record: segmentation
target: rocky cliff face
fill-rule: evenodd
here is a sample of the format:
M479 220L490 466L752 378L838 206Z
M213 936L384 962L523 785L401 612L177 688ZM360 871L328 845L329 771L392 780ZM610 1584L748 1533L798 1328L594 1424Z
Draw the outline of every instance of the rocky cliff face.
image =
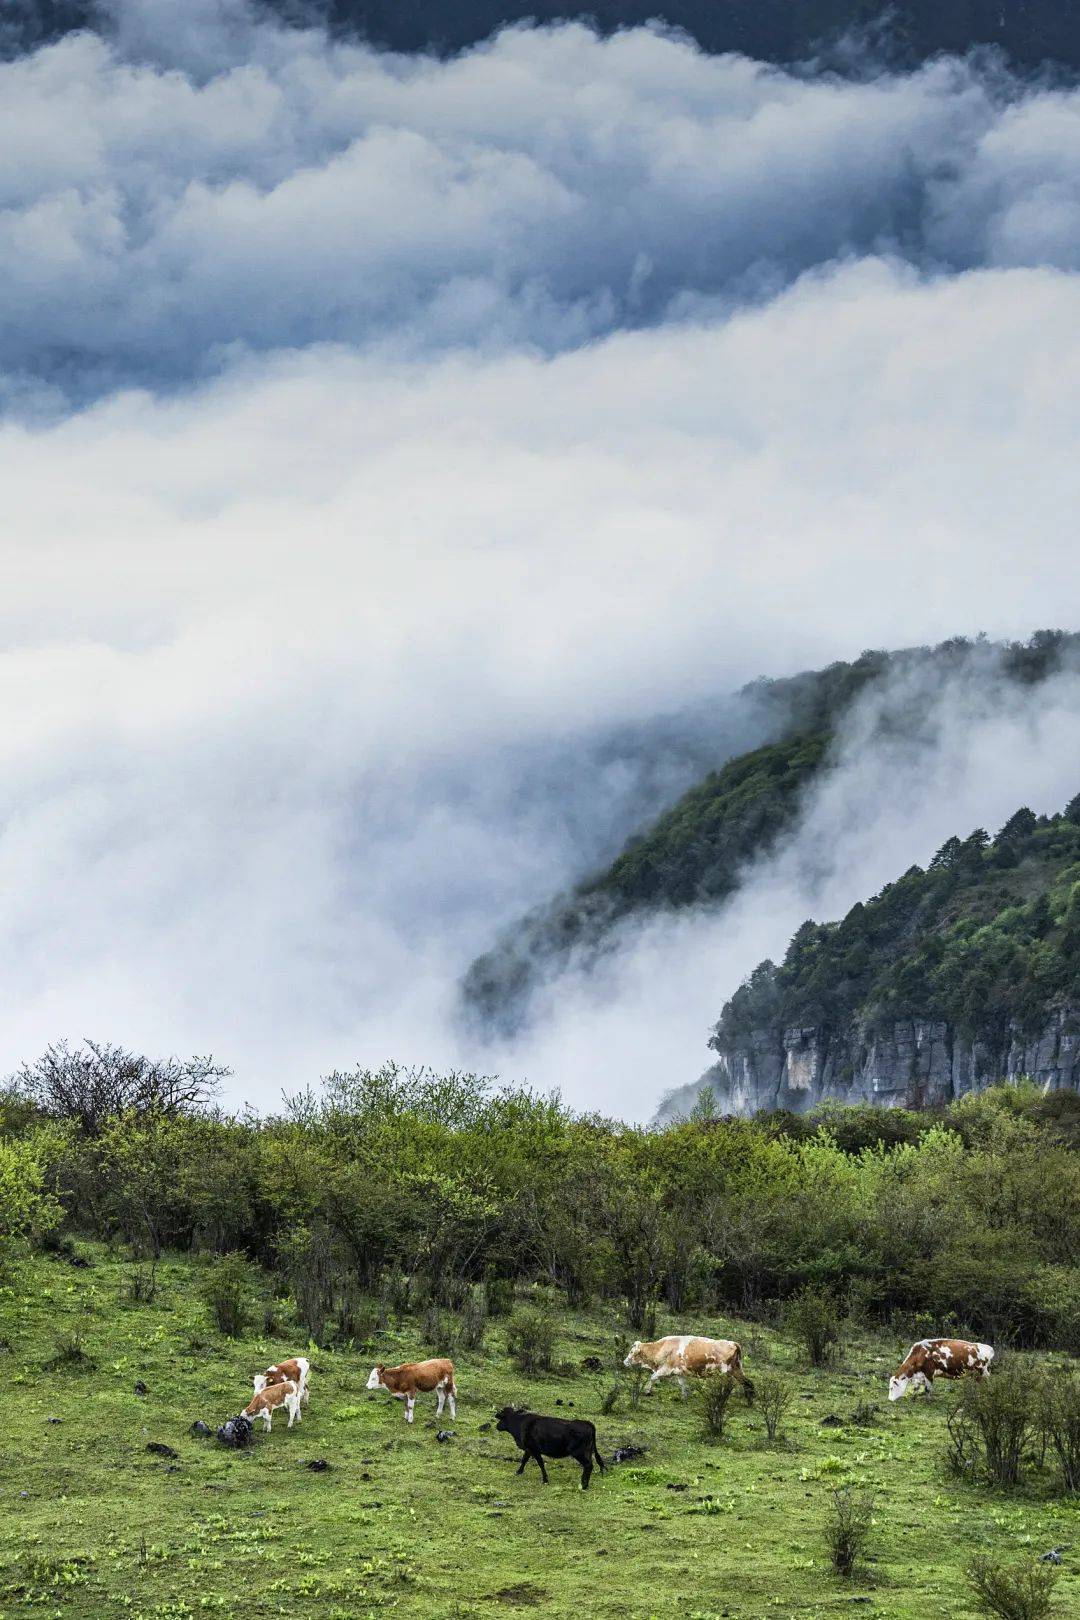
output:
M712 1087L721 1113L745 1113L781 1108L803 1113L826 1100L915 1108L943 1104L1002 1079L1026 1076L1049 1089L1080 1089L1080 1006L1056 1012L1036 1040L1014 1033L1001 1051L961 1038L948 1023L906 1020L838 1035L822 1027L796 1027L758 1033L743 1041L720 1046L718 1060L701 1079Z

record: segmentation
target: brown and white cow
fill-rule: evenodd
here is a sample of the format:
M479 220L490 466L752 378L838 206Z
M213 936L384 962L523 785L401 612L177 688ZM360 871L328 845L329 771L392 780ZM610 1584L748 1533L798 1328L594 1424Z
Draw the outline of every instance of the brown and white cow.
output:
M686 1375L699 1376L715 1370L729 1374L742 1384L748 1401L753 1397L753 1384L743 1375L741 1346L735 1341L713 1339L688 1335L671 1335L652 1342L635 1341L624 1361L624 1366L646 1368L652 1372L644 1392L649 1395L658 1379L674 1376L678 1381L683 1397L687 1396Z
M261 1417L268 1432L272 1429L273 1413L283 1406L288 1413L288 1428L301 1421L299 1385L293 1380L285 1380L269 1386L257 1393L245 1409L245 1415L253 1419Z
M933 1379L937 1376L954 1379L970 1373L979 1378L987 1378L995 1353L993 1347L985 1343L939 1338L919 1341L913 1345L904 1361L889 1382L889 1399L894 1402L903 1396L909 1387L924 1390L927 1396L931 1395Z
M309 1402L308 1383L310 1364L306 1357L297 1357L286 1359L267 1368L265 1372L257 1375L253 1379L254 1391L256 1395L268 1388L289 1381L296 1382L301 1401L305 1404Z
M453 1362L446 1358L433 1358L421 1362L401 1364L393 1368L378 1364L371 1371L367 1384L369 1391L383 1387L395 1398L405 1400L407 1422L412 1423L416 1394L434 1391L437 1396L436 1417L440 1416L445 1402L449 1402L451 1419L456 1417L456 1387Z

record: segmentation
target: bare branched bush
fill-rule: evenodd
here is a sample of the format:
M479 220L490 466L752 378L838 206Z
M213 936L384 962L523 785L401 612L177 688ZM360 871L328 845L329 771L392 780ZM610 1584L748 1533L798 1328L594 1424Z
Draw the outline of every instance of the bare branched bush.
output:
M773 1444L777 1441L783 1421L793 1401L795 1392L791 1383L780 1373L767 1370L758 1375L755 1386L757 1403L765 1425L768 1441Z
M831 1493L831 1503L824 1531L826 1543L834 1570L845 1578L851 1577L859 1560L863 1557L872 1531L875 1496L872 1491L861 1491L849 1486L834 1489Z
M973 1416L962 1398L952 1405L946 1412L947 1441L945 1459L947 1471L955 1478L970 1481L975 1478L979 1464L979 1432Z
M199 1113L211 1103L221 1080L232 1072L209 1057L153 1059L112 1044L89 1041L72 1050L64 1040L49 1046L35 1062L23 1065L12 1078L13 1088L49 1117L76 1121L87 1135L96 1135L107 1118L130 1111L144 1113L155 1109L166 1114Z
M1052 1565L1028 1561L1010 1565L977 1555L968 1566L967 1577L980 1612L997 1620L1047 1620L1054 1612L1053 1595L1059 1573Z

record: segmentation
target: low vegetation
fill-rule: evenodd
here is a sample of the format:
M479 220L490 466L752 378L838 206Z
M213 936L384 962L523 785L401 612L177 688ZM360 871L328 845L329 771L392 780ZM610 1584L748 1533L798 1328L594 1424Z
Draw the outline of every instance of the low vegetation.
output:
M751 1620L814 1620L836 1610L839 1583L888 1620L976 1612L965 1570L978 1553L1009 1565L1071 1544L1078 1446L1076 1234L1080 1206L1079 1099L1001 1086L932 1117L847 1108L812 1119L700 1120L653 1132L572 1114L555 1101L461 1077L387 1069L331 1077L323 1094L294 1096L276 1118L229 1118L204 1096L137 1101L113 1114L96 1107L97 1065L72 1064L77 1093L51 1088L54 1062L0 1098L1 1363L8 1397L1 1445L0 1612L152 1620L208 1612L328 1617L489 1615L502 1607L652 1617L660 1606L708 1620L728 1609ZM513 1477L514 1449L490 1427L495 1407L512 1402L597 1424L601 1454L624 1458L583 1493L566 1464L553 1463L551 1486ZM757 1400L736 1400L723 1377L696 1382L691 1400L622 1366L632 1340L686 1330L739 1340ZM312 1395L301 1422L236 1453L189 1431L197 1418L213 1429L247 1402L252 1372L297 1351L312 1360ZM935 1331L995 1341L1002 1358L988 1384L942 1387L933 1400L885 1401L887 1382L912 1341ZM365 1389L371 1365L452 1353L462 1399L441 1444L430 1400L407 1431L398 1405ZM1058 1598L1080 1591L1066 1552Z

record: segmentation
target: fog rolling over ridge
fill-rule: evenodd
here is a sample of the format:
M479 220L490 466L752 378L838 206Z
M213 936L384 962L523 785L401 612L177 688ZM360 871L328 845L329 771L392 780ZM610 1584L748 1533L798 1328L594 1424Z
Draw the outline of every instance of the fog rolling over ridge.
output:
M1078 503L1080 96L957 60L845 80L705 54L654 29L602 39L582 26L514 29L451 61L387 54L223 0L182 8L116 0L107 34L78 33L0 64L0 470L7 498L0 619L0 968L7 991L0 1068L84 1033L153 1050L212 1051L236 1069L230 1100L262 1104L332 1066L385 1060L467 1066L562 1089L574 1104L646 1117L662 1092L702 1071L708 1029L741 976L813 911L830 916L961 829L1070 799L1079 721L1068 671L1028 692L1005 690L991 668L928 693L919 751L885 767L879 732L844 733L826 796L720 914L688 913L630 930L598 976L564 976L521 1038L492 1044L457 1022L458 985L469 963L518 916L593 872L708 768L772 735L758 704L729 697L750 681L958 634L1024 638L1038 625L1080 626L1073 515ZM843 862L809 859L851 822Z

